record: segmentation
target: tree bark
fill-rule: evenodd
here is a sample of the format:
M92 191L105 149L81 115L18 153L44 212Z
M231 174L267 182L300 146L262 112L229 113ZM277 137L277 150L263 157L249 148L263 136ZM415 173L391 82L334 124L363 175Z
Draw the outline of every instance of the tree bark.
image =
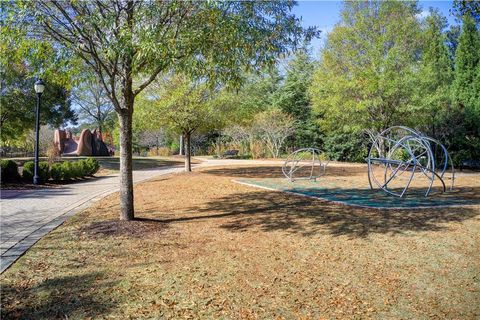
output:
M179 155L184 155L184 139L183 135L180 135L179 153Z
M120 220L134 220L134 203L133 186L132 163L132 116L133 104L131 109L125 109L118 114L120 127Z
M191 149L190 138L191 134L188 132L183 135L184 139L185 147L185 171L187 172L191 172Z
M100 140L103 141L103 126L101 122L98 122L98 128Z

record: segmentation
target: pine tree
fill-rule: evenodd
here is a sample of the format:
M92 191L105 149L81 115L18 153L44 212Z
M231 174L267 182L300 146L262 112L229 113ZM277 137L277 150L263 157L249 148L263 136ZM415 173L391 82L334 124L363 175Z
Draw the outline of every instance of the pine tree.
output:
M455 56L455 78L453 86L453 97L456 104L462 108L464 107L467 113L472 113L477 100L480 98L479 94L475 89L478 78L476 74L478 69L478 65L480 62L480 33L476 28L475 23L470 16L465 16L463 20L463 26Z
M305 46L298 50L288 64L285 81L276 94L275 104L284 112L291 115L296 121L296 126L295 135L289 143L295 148L306 147L318 147L320 133L312 114L310 97L308 92L308 88L310 84L314 67L314 62L307 47Z
M310 116L310 101L307 90L309 84L311 80L313 66L313 62L306 47L298 50L290 62L288 63L285 81L278 93L276 104L285 112L300 120L305 121Z
M457 49L455 55L455 78L453 84L453 95L454 107L449 118L446 119L446 130L452 131L448 139L453 150L455 162L458 164L467 159L480 159L480 109L479 105L480 93L480 34L475 25L474 21L470 15L465 15L463 21L462 31L460 35ZM457 119L455 122L450 119Z
M419 74L419 84L417 93L420 100L421 111L423 111L425 124L431 135L435 137L437 135L436 128L439 117L447 110L451 103L450 90L453 78L452 62L449 55L449 51L445 43L446 42L445 35L441 32L446 25L446 19L437 12L433 10L430 15L426 20L426 28L423 36L425 45L423 51L421 68Z

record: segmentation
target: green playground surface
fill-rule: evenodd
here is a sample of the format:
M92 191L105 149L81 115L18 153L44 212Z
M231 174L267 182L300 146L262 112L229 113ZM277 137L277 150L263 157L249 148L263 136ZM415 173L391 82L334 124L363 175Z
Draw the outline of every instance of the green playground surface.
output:
M425 197L426 188L410 188L402 198L396 197L388 194L382 190L377 189L371 190L367 182L358 185L358 181L349 179L344 177L339 178L331 177L321 177L316 180L299 180L291 181L285 178L249 178L235 179L234 182L254 187L285 192L287 193L310 197L351 206L382 209L401 209L447 207L473 205L480 205L480 199L474 195L475 191L474 188L462 187L457 187L442 193L438 187L433 189L429 197Z

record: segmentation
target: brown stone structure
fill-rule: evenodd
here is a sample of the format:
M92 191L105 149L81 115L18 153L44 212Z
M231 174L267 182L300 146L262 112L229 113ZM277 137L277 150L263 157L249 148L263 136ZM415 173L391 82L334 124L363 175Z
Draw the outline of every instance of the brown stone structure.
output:
M54 143L62 155L89 156L108 156L113 154L113 151L109 149L103 141L101 136L97 130L93 130L93 134L89 129L83 129L79 137L74 137L71 132L57 129L54 135Z

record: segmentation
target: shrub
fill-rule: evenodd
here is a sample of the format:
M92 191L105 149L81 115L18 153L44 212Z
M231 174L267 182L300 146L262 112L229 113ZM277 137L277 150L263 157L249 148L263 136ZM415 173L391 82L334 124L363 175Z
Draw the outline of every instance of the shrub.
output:
M74 162L71 162L70 171L71 169L71 178L81 178L82 176L82 165L79 160Z
M0 171L1 181L4 182L11 182L18 181L20 177L17 164L12 160L0 160Z
M89 175L89 166L86 160L87 159L83 159L83 160L78 161L79 170L81 174L81 177L85 177Z
M61 169L62 175L61 175L63 180L69 180L73 178L74 178L72 170L72 163L69 161L64 161L61 165Z
M325 137L324 144L325 151L331 160L344 161L363 162L368 153L367 142L360 133L353 132L333 132Z
M174 153L172 149L165 147L160 147L158 148L153 148L148 151L147 155L150 156L170 156Z
M62 180L63 172L63 168L62 163L53 163L50 170L51 177L55 182L59 182Z
M252 158L252 159L256 159L265 157L267 152L266 147L265 149L265 144L259 141L251 141L249 147L250 147L250 151Z
M49 178L50 180L50 170L48 162L40 162L39 165L39 172L38 172L40 180L39 182L41 183L45 183ZM23 172L22 174L24 179L25 180L29 182L33 180L34 174L34 162L30 161L23 164Z
M25 162L23 166L23 171L22 173L23 179L31 182L33 180L34 172L34 162L30 161L29 162Z
M40 162L39 165L39 174L41 182L45 182L49 180L51 176L50 175L50 167L48 162Z
M90 166L87 160L88 159L85 159L78 161L78 165L79 167L78 169L81 174L81 177L85 177L90 175Z
M55 144L56 143L51 143L51 144L47 150L46 154L48 158L48 163L51 165L60 160L61 156L61 153L59 149Z
M86 175L92 176L93 175L99 170L100 166L100 165L97 159L93 158L87 158L89 159L85 159L84 161L86 165L87 170Z

